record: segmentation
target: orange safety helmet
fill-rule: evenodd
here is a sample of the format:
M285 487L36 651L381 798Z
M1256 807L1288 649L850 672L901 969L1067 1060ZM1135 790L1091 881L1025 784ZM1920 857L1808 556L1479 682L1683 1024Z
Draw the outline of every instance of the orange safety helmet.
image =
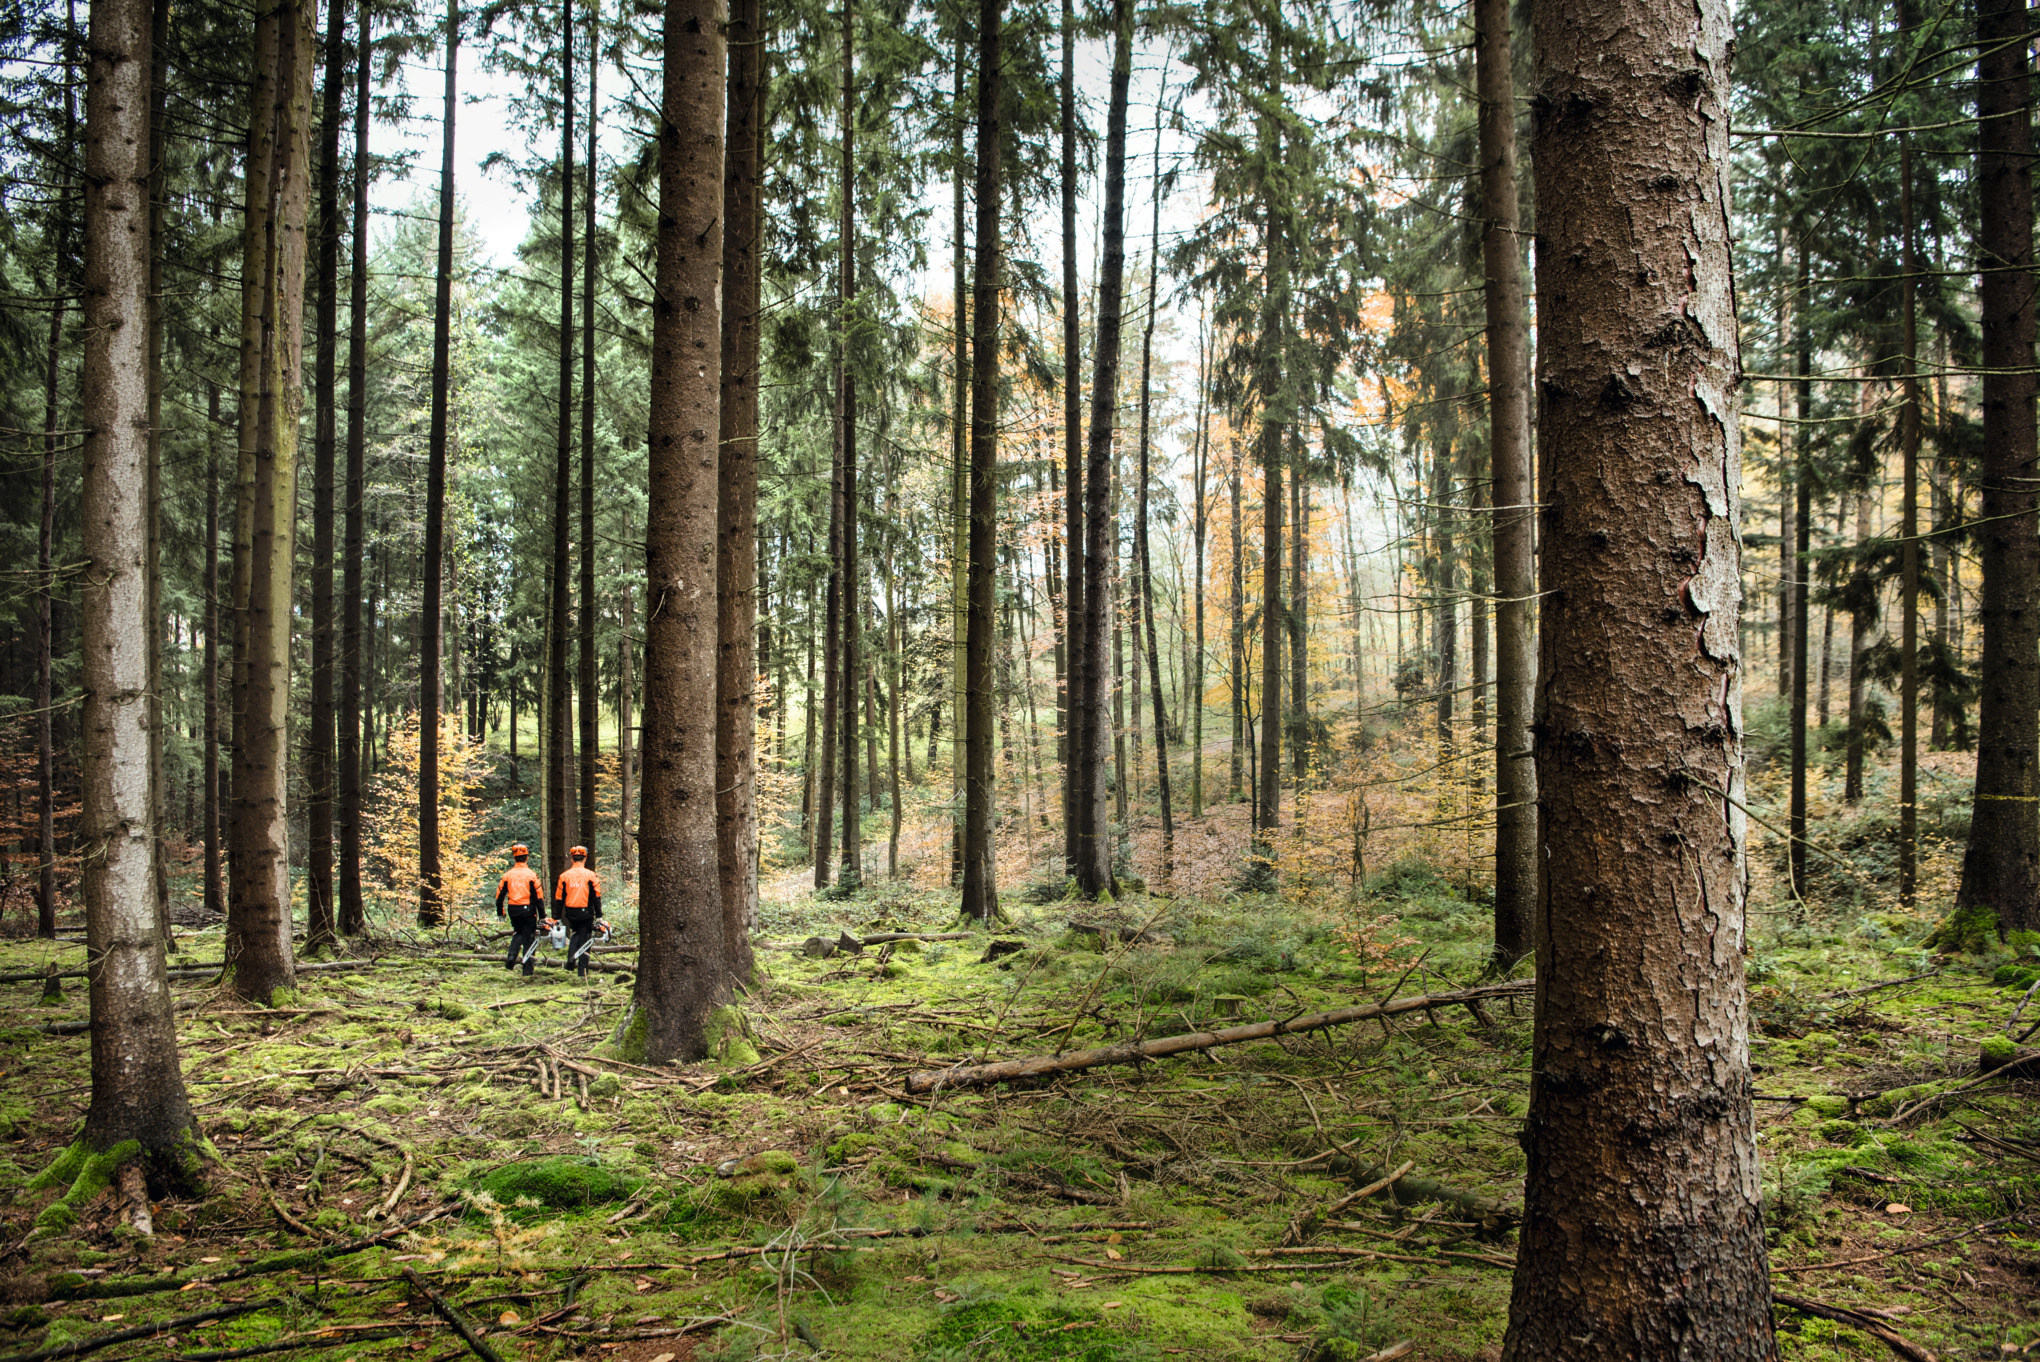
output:
M528 847L525 844L519 843L513 845L511 849L511 853L514 859L523 859L528 857L529 853Z
M587 847L578 845L571 848L569 854L571 859L579 860L587 857L588 854Z

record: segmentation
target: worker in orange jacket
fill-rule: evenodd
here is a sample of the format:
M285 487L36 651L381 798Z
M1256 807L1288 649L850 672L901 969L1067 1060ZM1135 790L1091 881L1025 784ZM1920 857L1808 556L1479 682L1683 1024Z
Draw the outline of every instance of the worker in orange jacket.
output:
M553 898L553 914L566 924L570 934L567 967L578 972L585 979L589 971L588 957L596 924L601 912L601 883L598 876L586 867L587 847L575 846L570 851L570 866L559 875Z
M539 916L544 900L543 880L528 866L528 846L517 844L512 847L513 865L499 880L496 903L499 918L507 915L512 927L511 945L506 960L506 969L515 970L521 962L525 975L533 974Z

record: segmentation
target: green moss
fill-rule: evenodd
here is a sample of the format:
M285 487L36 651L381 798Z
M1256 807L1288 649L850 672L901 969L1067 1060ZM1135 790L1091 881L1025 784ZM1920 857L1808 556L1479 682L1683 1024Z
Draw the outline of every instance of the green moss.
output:
M2011 1062L2017 1056L2017 1046L2009 1037L2001 1035L1993 1035L1984 1039L1981 1044L1981 1051L1983 1058L1996 1066Z
M831 1166L840 1166L861 1153L882 1143L877 1136L864 1132L856 1132L844 1136L830 1144L824 1152L825 1162Z
M710 1014L704 1029L709 1059L713 1062L735 1068L741 1068L756 1064L760 1059L748 1018L735 1005L725 1004L714 1009Z
M1939 926L1924 944L1942 954L1978 953L1991 949L1999 940L2000 926L1995 910L1984 904L1974 904L1958 909Z
M520 1198L530 1198L549 1208L568 1209L609 1203L626 1199L643 1185L643 1179L603 1166L588 1158L558 1156L508 1164L494 1169L478 1180L479 1187L504 1206L514 1205Z
M1804 1105L1805 1109L1824 1119L1831 1119L1844 1116L1849 1108L1846 1097L1835 1095L1820 1095L1809 1098Z
M464 1004L454 1000L443 1000L438 1004L437 1011L439 1016L448 1021L459 1022L473 1015L473 1010Z
M1101 1312L1018 1296L956 1305L915 1342L913 1356L926 1362L961 1362L966 1359L1006 1362L1048 1362L1114 1362L1147 1355L1148 1350L1135 1340L1104 1328Z
M646 1057L649 1026L649 1013L633 1004L620 1023L612 1038L611 1047L616 1057L628 1063L643 1063Z

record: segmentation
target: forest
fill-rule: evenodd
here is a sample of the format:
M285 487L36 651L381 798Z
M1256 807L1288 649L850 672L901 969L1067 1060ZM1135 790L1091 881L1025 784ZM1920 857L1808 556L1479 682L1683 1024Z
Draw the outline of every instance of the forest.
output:
M2040 1357L2040 403L2034 207L2036 12L2013 0L1690 0L486 0L4 0L0 28L0 1362L900 1360L904 1362L1643 1362Z

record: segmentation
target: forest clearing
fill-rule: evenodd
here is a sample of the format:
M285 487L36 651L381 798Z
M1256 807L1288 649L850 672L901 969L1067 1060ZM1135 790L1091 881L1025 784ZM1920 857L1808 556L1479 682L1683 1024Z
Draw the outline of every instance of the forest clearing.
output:
M2034 239L2035 13L2022 1L855 0L443 0L21 0L0 21L0 1362L973 1360L1410 1362L1962 1362L2040 1355L2040 282Z

